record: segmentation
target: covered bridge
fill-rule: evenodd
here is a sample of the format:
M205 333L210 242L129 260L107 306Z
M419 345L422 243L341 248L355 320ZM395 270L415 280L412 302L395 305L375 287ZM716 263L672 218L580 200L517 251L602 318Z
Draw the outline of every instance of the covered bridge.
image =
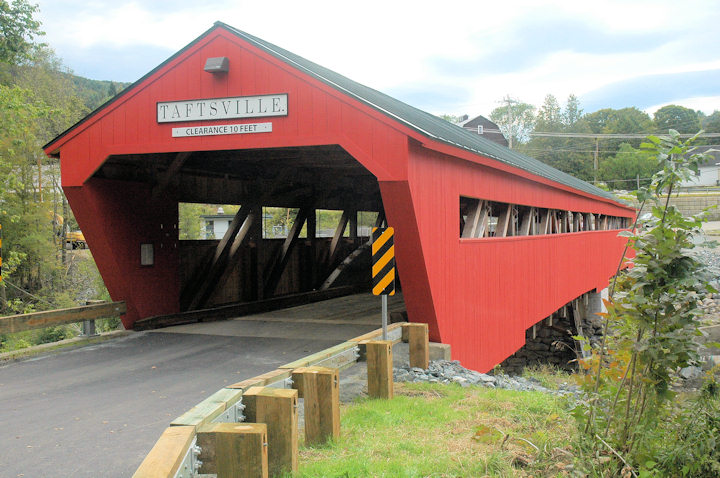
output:
M428 323L432 340L451 344L453 356L469 368L486 371L524 345L525 330L580 294L607 286L625 245L616 230L627 226L633 211L600 189L358 83L263 40L219 22L179 52L45 146L46 154L60 158L63 188L113 299L126 301L128 311L122 322L129 328L139 319L228 303L254 301L346 284L369 288L366 237L358 237L357 211L373 211L395 229L398 273L409 321ZM178 203L241 204L225 238L217 241L179 241ZM260 226L264 206L299 208L288 239L266 238ZM315 238L315 212L318 208L344 211L334 238ZM306 238L298 239L302 225L306 225Z

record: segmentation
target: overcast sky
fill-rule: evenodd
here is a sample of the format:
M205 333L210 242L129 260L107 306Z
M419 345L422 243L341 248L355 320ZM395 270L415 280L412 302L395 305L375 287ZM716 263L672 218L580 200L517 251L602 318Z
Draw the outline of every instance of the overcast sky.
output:
M422 1L373 0L353 1L216 0L211 2L192 0L33 0L39 3L46 41L76 74L95 79L133 82L207 30L218 19L433 114L489 114L505 95L540 106L546 94L553 94L563 103L571 92L579 96L586 113L602 108L634 106L651 111L664 104L677 103L709 113L720 107L720 3L716 0L588 1L510 0Z

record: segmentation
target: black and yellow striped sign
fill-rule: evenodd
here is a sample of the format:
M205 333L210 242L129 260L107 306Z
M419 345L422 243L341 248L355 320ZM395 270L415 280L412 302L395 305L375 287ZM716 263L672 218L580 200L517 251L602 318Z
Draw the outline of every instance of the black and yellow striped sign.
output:
M395 295L395 277L394 230L391 226L386 228L373 228L372 233L372 291L374 295Z

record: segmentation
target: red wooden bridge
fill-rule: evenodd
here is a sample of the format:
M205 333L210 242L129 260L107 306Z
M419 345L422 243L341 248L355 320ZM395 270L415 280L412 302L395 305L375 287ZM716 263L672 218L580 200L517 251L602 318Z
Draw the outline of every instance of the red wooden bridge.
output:
M125 327L154 316L188 317L187 313L233 303L276 304L299 295L322 297L370 286L368 239L358 227L358 212L378 212L376 222L394 226L397 267L409 321L429 323L431 340L451 344L453 356L469 368L486 371L523 346L527 329L573 299L606 286L619 261L625 243L616 233L628 225L633 211L602 190L353 81L283 49L219 22L162 64L45 146L46 154L60 158L63 188L113 299L126 301ZM178 203L241 204L223 240L179 241ZM297 207L297 216L287 238L273 239L262 232L263 207ZM316 210L343 210L333 238L316 237Z

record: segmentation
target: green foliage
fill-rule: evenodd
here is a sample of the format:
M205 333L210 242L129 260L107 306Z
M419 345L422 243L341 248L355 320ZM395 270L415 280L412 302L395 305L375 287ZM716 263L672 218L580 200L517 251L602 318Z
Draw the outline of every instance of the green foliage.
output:
M40 29L41 24L33 17L38 10L38 5L29 4L26 0L0 0L0 62L17 64L31 58L35 46L34 39L45 34Z
M607 302L606 326L607 350L604 342L591 358L580 362L588 372L582 379L588 398L577 406L574 413L589 441L598 452L612 450L614 456L622 456L626 463L614 463L618 470L623 467L634 473L656 454L651 438L670 411L671 400L674 396L671 385L679 369L697 363L697 344L691 339L698 334L699 298L713 291L701 265L689 252L695 247L693 237L700 232L703 216L686 217L668 203L674 187L698 173L698 162L704 159L702 155L692 154L692 145L697 136L684 141L672 129L667 137L650 136L643 146L654 154L660 170L653 176L650 188L636 191L639 204L651 203L651 215L634 230L623 232L635 252L631 268L615 281L611 290L611 300Z
M616 189L625 189L632 190L636 189L636 178L640 178L640 186L648 186L653 175L658 171L658 167L656 159L645 151L633 148L629 143L622 143L616 155L604 159L600 164L598 176L600 180L609 182Z
M317 477L414 476L554 476L571 463L567 455L556 455L555 448L568 445L568 431L571 424L562 399L548 394L433 384L397 384L394 400L359 400L342 411L342 435L339 439L322 446L301 447L298 476Z
M528 134L532 131L535 119L534 114L535 108L531 105L506 96L503 100L504 104L491 112L490 119L497 124L503 134L509 141L511 148L518 144L528 141Z
M654 115L654 120L656 128L660 131L666 131L672 129L682 133L692 133L700 129L700 117L697 111L678 105L667 105L657 110Z

